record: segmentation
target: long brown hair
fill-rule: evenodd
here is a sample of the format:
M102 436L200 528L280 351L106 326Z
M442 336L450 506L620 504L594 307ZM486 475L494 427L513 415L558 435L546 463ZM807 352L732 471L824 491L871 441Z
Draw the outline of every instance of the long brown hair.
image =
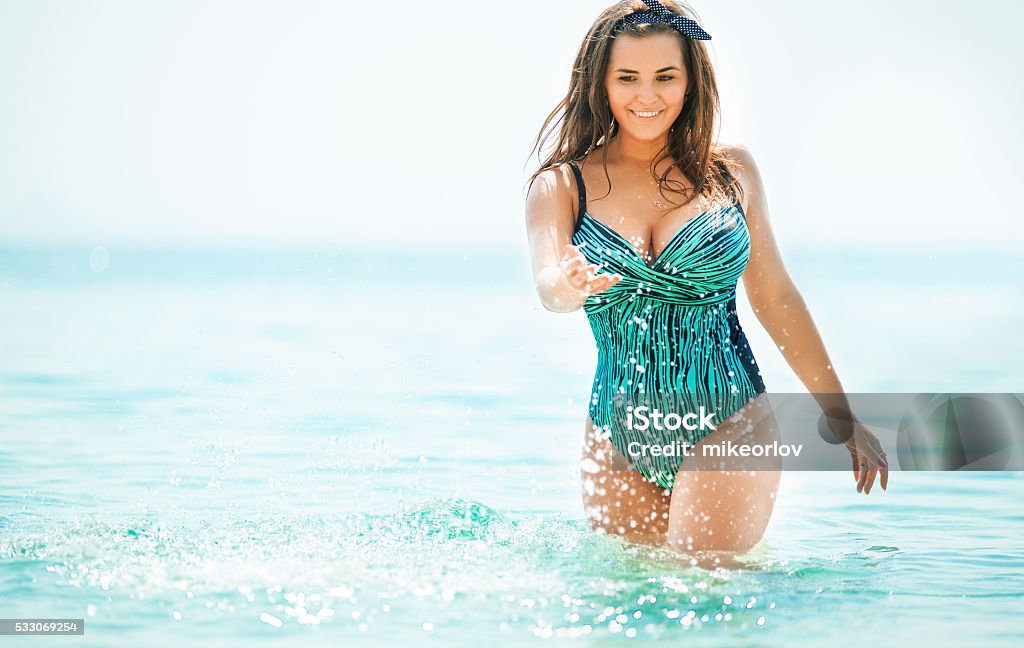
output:
M604 82L614 39L619 33L641 37L662 32L678 35L688 75L688 89L682 110L669 132L667 146L653 164L652 172L663 159L671 158L672 163L658 179L659 188L663 196L666 189L683 195L685 204L700 194L715 200L726 198L738 199L741 188L730 167L736 164L723 155L715 140L719 113L719 98L714 71L704 42L685 37L670 25L663 23L635 25L616 23L627 14L648 9L641 0L626 0L606 9L592 25L577 53L571 74L568 92L544 122L531 150L537 152L538 160L551 137L558 136L553 150L529 179L529 185L545 170L557 167L571 160L580 160L600 145L605 176L610 186L611 182L607 167L607 144L617 136L618 125L611 112ZM662 0L662 4L675 13L696 20L696 12L676 0ZM672 167L676 167L693 184L692 189L671 187L669 183L680 185L678 181L667 179Z

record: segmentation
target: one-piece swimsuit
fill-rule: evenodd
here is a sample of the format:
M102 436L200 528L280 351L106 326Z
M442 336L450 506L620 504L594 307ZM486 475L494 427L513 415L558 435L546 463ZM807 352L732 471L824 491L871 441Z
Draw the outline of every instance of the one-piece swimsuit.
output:
M701 429L656 430L652 424L641 432L628 425L621 409L624 396L675 394L696 411L701 404L716 410L715 421L720 423L766 389L736 312L736 287L750 257L750 238L744 211L735 196L729 204L707 210L687 220L672 237L663 251L648 265L629 241L608 225L587 213L585 184L577 163L570 162L580 198L572 241L591 264L598 264L603 272L620 274L623 278L613 286L586 299L583 307L594 335L598 358L588 410L593 423L608 434L611 442L643 476L669 490L685 456L663 450L684 443L694 446L713 431L708 425ZM650 446L660 446L662 450L648 451Z

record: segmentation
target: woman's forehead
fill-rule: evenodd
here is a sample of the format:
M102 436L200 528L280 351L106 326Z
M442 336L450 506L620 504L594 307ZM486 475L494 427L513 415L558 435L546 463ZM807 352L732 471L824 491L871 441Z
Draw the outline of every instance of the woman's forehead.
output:
M615 38L612 44L609 61L609 70L613 71L620 68L641 72L658 70L670 66L683 67L683 55L679 37L672 34L660 33L642 37L627 35L620 35Z

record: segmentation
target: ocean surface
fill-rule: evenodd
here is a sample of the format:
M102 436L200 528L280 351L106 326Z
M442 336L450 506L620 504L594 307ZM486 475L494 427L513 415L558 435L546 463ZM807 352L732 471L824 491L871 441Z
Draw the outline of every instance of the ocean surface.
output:
M596 353L584 315L547 313L534 295L526 256L475 248L465 254L381 249L308 251L111 248L0 248L0 617L85 618L84 637L0 637L0 646L279 645L312 645L513 645L544 640L576 645L658 640L699 645L789 646L812 639L819 644L1022 645L1024 632L1024 476L1019 473L892 473L888 491L857 494L851 473L786 473L767 535L736 570L694 568L672 551L635 546L590 531L583 519L578 458ZM906 255L860 251L796 250L786 257L848 392L1024 392L1022 257L973 252ZM747 308L741 293L740 316L770 391L799 391L801 385Z

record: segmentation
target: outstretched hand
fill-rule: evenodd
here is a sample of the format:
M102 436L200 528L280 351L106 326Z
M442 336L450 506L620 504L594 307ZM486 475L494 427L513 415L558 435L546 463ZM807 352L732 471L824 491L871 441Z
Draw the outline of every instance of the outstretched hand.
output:
M599 293L618 283L623 277L616 273L598 273L600 266L596 264L588 264L585 257L575 245L567 244L563 247L564 253L560 266L569 284L576 290L589 296Z

